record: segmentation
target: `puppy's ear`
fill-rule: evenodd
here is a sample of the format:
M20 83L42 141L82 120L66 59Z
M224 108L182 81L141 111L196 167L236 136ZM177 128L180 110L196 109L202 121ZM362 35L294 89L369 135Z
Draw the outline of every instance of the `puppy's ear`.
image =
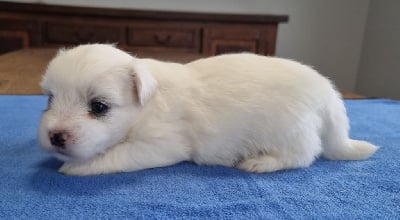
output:
M157 82L148 69L145 65L139 62L135 62L133 66L133 70L132 74L134 78L134 86L135 92L139 101L142 106L151 98L155 91L157 87Z

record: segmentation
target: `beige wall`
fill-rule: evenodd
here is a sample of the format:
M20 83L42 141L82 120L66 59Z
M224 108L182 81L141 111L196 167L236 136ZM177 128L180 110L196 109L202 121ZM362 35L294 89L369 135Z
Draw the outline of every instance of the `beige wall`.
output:
M368 10L369 0L246 0L115 0L111 1L105 0L22 0L14 0L14 1L47 3L54 4L124 8L147 9L182 11L219 12L234 13L260 13L285 14L290 16L289 23L281 25L278 32L277 55L283 57L294 59L310 65L331 79L341 88L351 91L355 89L358 67Z
M366 29L365 38L357 80L356 89L357 92L370 96L384 97L396 99L400 99L400 0L372 0L371 2L368 20L368 24Z

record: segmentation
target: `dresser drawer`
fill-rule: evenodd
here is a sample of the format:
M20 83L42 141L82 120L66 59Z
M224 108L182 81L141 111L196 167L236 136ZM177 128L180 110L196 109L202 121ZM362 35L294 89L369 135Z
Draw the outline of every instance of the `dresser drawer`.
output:
M108 26L85 24L73 24L59 23L54 22L54 23L46 23L45 35L47 43L68 44L96 43L113 43L122 41L123 33L123 28L116 26Z
M128 43L130 46L145 47L161 47L184 48L194 48L198 47L199 37L199 31L195 29L191 29L179 28L181 29L173 28L154 28L134 27L129 28Z
M275 51L276 33L276 25L211 25L205 28L203 42L203 53L213 55L226 53L249 52L268 55L273 55Z

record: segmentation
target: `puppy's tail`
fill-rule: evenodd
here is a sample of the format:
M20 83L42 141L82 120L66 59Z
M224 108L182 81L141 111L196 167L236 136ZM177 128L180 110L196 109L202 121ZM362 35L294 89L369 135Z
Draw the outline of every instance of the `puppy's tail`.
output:
M339 97L338 92L330 101L330 105L328 105L324 112L324 122L322 132L322 145L323 149L322 156L328 159L337 160L361 160L365 159L369 157L377 151L379 147L376 146L368 142L359 140L354 140L350 139L348 135L349 129L349 124L344 104Z
M377 151L379 147L376 146L368 142L359 140L355 140L349 139L347 146L340 146L342 147L337 146L333 151L333 149L327 150L324 149L323 154L324 157L328 159L337 160L361 160L366 159L376 152Z

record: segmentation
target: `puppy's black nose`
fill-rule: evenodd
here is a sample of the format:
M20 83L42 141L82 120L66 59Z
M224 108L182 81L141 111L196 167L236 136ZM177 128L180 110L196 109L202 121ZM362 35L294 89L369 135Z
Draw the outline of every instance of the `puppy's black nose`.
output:
M64 149L65 147L65 141L66 143L65 136L66 136L64 132L56 132L54 133L50 132L49 135L50 141L52 145L57 147L60 148Z

